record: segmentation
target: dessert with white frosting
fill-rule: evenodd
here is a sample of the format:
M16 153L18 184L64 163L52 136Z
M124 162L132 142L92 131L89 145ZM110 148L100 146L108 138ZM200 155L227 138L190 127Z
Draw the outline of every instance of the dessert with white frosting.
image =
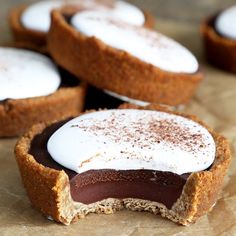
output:
M62 86L61 76L57 67L52 60L45 56L31 51L21 49L0 47L0 136L15 136L21 134L33 124L42 121L50 121L58 118L62 116L68 117L77 114L76 110L82 108L82 106L76 107L79 104L74 104L69 107L66 107L68 102L76 95L75 92L81 90L79 97L83 100L82 90L84 90L81 86L71 87L68 91L69 94L65 96L64 101L61 100L62 92L68 89L60 87ZM59 103L62 102L59 106L55 104L57 98Z
M74 11L81 11L85 9L95 9L103 12L107 12L115 18L137 26L152 26L152 20L150 16L137 7L129 3L119 0L115 1L115 0L110 1L104 0L71 0L67 1L59 0L47 0L45 1L41 1L32 4L26 7L18 7L12 10L10 17L10 21L12 30L14 35L17 42L22 43L22 45L30 46L34 46L39 49L46 45L46 35L49 31L51 22L50 15L51 11L55 9L63 7L68 6ZM29 39L26 39L28 35Z
M187 103L192 96L202 77L198 62L195 57L190 51L180 44L172 39L158 32L148 29L131 25L121 21L117 21L113 16L101 11L85 11L72 15L68 20L60 10L55 10L52 14L52 26L48 36L48 48L53 58L63 67L83 80L100 89L111 92L125 98L141 101L148 103L159 103L174 106ZM82 56L83 60L79 60ZM64 42L62 46L61 41Z
M202 31L204 42L206 54L208 61L218 67L225 70L230 71L236 73L236 63L235 59L236 55L236 23L235 25L236 19L236 5L235 5L223 10L219 13L215 15L210 17L205 21L203 22L202 27Z
M195 117L177 114L169 111L162 107L152 106L141 108L126 104L123 109L103 110L86 113L68 121L60 121L50 125L42 124L35 125L30 131L31 136L27 134L18 141L15 150L16 158L21 171L23 181L32 204L46 215L63 224L68 224L92 212L109 214L124 208L139 211L147 211L161 215L175 222L185 225L193 223L201 216L207 213L215 203L231 158L229 145L226 139L208 128Z

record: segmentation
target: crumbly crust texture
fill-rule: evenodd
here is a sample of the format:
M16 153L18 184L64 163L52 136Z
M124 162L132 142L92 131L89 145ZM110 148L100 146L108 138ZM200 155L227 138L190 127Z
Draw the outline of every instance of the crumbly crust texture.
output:
M207 58L209 62L218 67L225 70L236 73L236 40L229 39L222 36L218 33L216 31L213 25L216 17L218 15L210 17L203 22L201 26L201 31L203 39L205 49L205 53Z
M74 27L67 23L61 10L54 10L52 13L52 22L51 29L48 35L48 50L57 63L78 77L101 89L105 89L128 97L143 101L154 103L159 103L176 106L175 105L187 103L194 93L199 83L202 79L202 73L199 71L193 74L177 73L173 73L161 70L153 65L146 63L127 53L110 47L94 37L87 37L77 31ZM62 40L64 43L60 44Z
M42 32L25 28L21 23L21 16L23 12L27 7L27 5L23 5L16 7L11 10L9 16L9 24L13 35L15 46L33 50L43 53L47 53L48 52L47 45L47 33ZM150 28L154 27L154 19L152 15L146 12L144 12L146 21L144 26ZM73 11L73 6L65 8L66 12L68 11L69 8L69 12L75 12L76 8L75 7Z
M206 126L206 128L210 131L214 138L217 147L215 160L209 170L192 173L188 179L185 185L181 195L174 205L169 209L164 205L160 203L131 198L125 199L114 199L110 198L102 201L87 205L72 201L70 193L70 187L68 175L63 171L58 171L44 166L36 162L33 156L29 154L31 142L37 134L40 134L49 124L42 123L36 125L17 142L15 149L16 158L25 188L33 206L41 211L44 215L52 217L56 221L60 222L67 225L83 217L92 212L110 214L125 208L134 211L148 211L157 214L183 225L187 225L196 221L201 216L211 210L217 199L218 194L222 187L223 179L230 163L231 156L228 141L222 136L216 133ZM165 108L156 105L152 105L142 108L129 104L125 104L120 108L125 109L131 108L157 110L163 111L184 116L197 122L205 126L205 125L194 116L188 116L178 113L171 112Z
M57 120L74 116L78 115L83 109L86 90L86 86L83 84L75 87L61 88L54 93L48 96L37 97L33 98L23 99L11 99L4 101L0 103L0 137L10 137L22 135L25 132L34 124L41 122L45 122Z

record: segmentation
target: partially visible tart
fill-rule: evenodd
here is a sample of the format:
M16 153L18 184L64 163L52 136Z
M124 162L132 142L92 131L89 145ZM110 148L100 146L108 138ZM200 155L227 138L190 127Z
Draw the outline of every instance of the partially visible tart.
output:
M85 102L85 110L89 110L94 109L98 110L99 109L108 109L117 108L121 105L126 102L127 103L133 104L141 106L145 106L149 104L148 102L133 99L113 93L114 92L106 91L101 89L97 89L96 87L88 85L86 97Z
M104 90L102 90L90 85L88 85L87 90L85 101L85 110L112 109L117 108L120 106L125 103L127 103L143 107L151 104L148 102L130 98L110 91ZM169 110L176 111L181 111L184 109L185 105L182 104L175 106L166 105L162 104L158 104L160 105L169 109Z
M83 110L86 86L78 81L71 78L71 75L60 74L54 63L48 58L40 54L25 50L13 48L0 48L0 133L0 137L9 137L21 135L35 123L51 121L78 115Z
M17 142L15 149L15 153L24 185L32 204L44 214L51 217L57 221L67 225L91 213L101 213L110 214L124 208L136 211L147 211L158 214L182 225L193 223L201 216L207 213L214 205L222 186L223 180L229 165L231 156L229 145L226 139L206 126L195 117L171 112L159 106L154 105L142 108L125 103L122 110L109 110L86 113L70 121L59 121L53 124L43 123L36 125Z
M108 91L121 96L149 103L156 103L169 105L173 106L186 103L190 100L203 77L197 61L193 54L181 45L173 40L155 31L139 27L132 26L117 20L107 14L97 11L86 11L69 16L63 13L63 10L54 10L52 14L52 22L51 29L48 35L48 48L51 55L57 63L81 79L100 89Z
M236 19L236 6L234 6L206 19L202 24L201 29L205 49L205 53L207 58L209 62L218 67L225 70L236 73L236 44L235 25Z
M19 6L11 10L9 17L9 21L15 42L16 46L17 46L34 50L39 51L44 53L47 52L47 44L46 40L48 31L50 26L50 14L51 10L61 7L65 5L70 5L70 8L74 11L80 11L86 9L97 9L110 12L114 11L114 15L117 17L127 21L136 25L144 26L148 27L152 27L154 23L153 17L149 14L130 4L122 1L90 0L71 0L67 1L59 0L53 1L48 0L39 2L31 5L27 5Z

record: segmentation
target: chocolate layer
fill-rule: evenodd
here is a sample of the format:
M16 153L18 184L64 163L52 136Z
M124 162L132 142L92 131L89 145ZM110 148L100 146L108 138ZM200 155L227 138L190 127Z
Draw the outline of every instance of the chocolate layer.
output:
M29 153L34 156L35 160L41 164L48 167L59 170L63 170L69 175L71 190L71 195L74 201L81 202L85 204L93 203L108 198L117 198L121 199L126 198L135 198L153 201L163 203L166 207L171 208L181 194L184 186L190 174L178 175L170 172L166 172L151 170L127 170L123 171L113 170L92 170L79 174L64 167L55 162L47 151L47 144L48 140L53 133L64 124L68 121L59 122L52 125L47 128L33 139Z
M180 176L169 172L164 172L149 170L127 170L123 171L109 170L91 170L75 176L70 182L71 186L71 194L74 201L81 202L87 204L93 203L104 199L111 198L125 199L126 198L134 198L164 203L169 209L174 204L181 194L189 174Z
M31 145L29 153L34 156L35 160L39 163L47 167L49 167L58 170L64 170L68 175L70 179L74 177L77 173L66 168L62 166L53 160L51 156L47 150L47 144L48 140L53 133L68 121L71 119L67 119L67 120L56 123L55 123L47 128L40 134L35 137L32 142Z

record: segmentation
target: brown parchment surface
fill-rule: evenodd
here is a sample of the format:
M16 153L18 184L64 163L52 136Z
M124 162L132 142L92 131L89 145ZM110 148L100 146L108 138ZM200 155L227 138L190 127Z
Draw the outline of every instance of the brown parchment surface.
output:
M83 236L90 235L122 235L126 236L141 235L214 235L236 235L236 163L234 155L236 148L236 75L224 72L207 65L204 60L198 26L184 23L162 20L157 20L157 27L160 31L174 38L192 50L197 56L200 61L205 74L205 79L191 103L183 110L187 112L198 116L216 130L220 132L230 139L232 145L233 159L230 169L226 178L223 191L214 209L207 215L203 217L195 224L187 227L177 225L165 219L148 213L132 212L124 210L113 215L98 215L92 214L76 223L69 226L64 226L48 220L44 217L39 212L32 208L24 190L16 164L13 153L13 148L17 139L6 139L0 140L0 235L79 235ZM3 35L4 40L8 39L8 35ZM6 29L0 33L8 32Z

